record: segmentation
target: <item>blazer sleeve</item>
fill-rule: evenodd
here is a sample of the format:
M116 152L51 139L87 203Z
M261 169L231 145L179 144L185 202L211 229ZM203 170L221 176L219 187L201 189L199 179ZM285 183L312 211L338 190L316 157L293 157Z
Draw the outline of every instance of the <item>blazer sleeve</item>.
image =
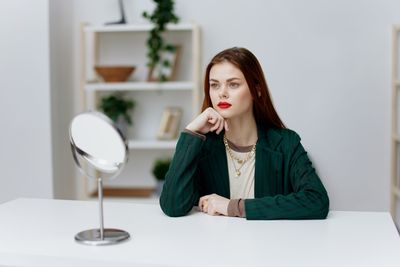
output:
M325 219L329 211L329 199L327 193L307 154L300 142L300 138L297 134L293 132L290 137L287 143L288 145L285 149L285 159L289 161L285 171L289 176L293 192L286 195L281 195L271 196L254 199L245 199L245 206L246 218L251 220L270 219Z
M165 182L163 188L160 198L160 204L161 208L166 215L173 217L184 216L196 205L199 198L199 189L197 185L196 172L198 159L200 155L204 140L190 133L182 132L178 141L173 159L165 178Z

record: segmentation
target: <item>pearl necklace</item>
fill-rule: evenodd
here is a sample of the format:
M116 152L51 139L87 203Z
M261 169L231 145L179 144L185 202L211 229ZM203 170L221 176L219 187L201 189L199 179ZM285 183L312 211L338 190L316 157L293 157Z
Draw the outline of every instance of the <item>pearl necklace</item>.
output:
M236 177L238 177L241 175L241 171L240 171L244 165L248 160L252 158L255 153L256 148L256 144L253 145L251 150L244 159L241 159L237 157L234 155L233 154L230 147L229 147L226 135L224 135L223 139L226 149L227 150L229 155L232 160L233 165L235 170ZM236 161L238 165L239 163L239 167L237 169L235 162Z

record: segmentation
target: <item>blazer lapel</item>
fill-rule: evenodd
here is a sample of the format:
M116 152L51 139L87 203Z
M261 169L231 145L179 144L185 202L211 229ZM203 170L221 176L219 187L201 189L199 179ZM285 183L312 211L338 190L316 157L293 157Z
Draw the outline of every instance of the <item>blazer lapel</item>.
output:
M274 150L281 140L282 138L279 134L272 129L266 130L258 129L258 141L256 146L255 181L255 198L276 195L279 191L279 178L282 174L283 155L281 153Z
M229 179L227 160L225 148L223 141L223 133L218 134L220 135L215 135L210 145L209 158L208 157L209 162L208 166L210 166L210 172L215 175L213 178L216 191L215 193L224 197L230 198Z

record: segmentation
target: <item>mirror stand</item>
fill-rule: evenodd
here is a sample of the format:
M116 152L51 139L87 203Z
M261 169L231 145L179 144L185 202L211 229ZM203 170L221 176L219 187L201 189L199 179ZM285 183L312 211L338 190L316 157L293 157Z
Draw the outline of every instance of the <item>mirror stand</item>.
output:
M89 178L97 179L98 189L99 217L100 217L100 228L82 231L75 235L75 239L78 243L88 245L111 245L130 239L129 233L122 230L109 228L104 230L103 207L103 179L111 179L117 177L122 170L128 159L128 146L127 141L109 118L103 114L98 112L84 112L74 117L70 126L70 143L74 161L82 173Z
M80 243L88 245L106 245L115 244L123 241L129 239L130 236L128 232L119 229L115 229L109 228L104 229L103 206L103 191L102 178L97 178L98 188L99 215L100 215L100 229L93 229L82 231L75 235L75 240Z

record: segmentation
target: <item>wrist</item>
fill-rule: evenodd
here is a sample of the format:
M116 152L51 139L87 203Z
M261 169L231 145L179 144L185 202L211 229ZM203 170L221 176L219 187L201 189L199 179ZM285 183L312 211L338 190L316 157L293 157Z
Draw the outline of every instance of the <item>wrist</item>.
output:
M232 199L229 201L228 208L228 212L227 210L228 216L235 217L245 217L244 199Z
M199 130L195 128L192 124L193 123L189 123L185 128L187 130L194 133L200 133L197 131Z
M185 129L194 133L200 134L203 135L206 134L200 130L202 129L200 129L191 123L189 124L185 127Z
M207 139L206 138L206 136L202 134L195 132L192 131L186 128L182 131L185 132L191 135L201 138L203 140Z

